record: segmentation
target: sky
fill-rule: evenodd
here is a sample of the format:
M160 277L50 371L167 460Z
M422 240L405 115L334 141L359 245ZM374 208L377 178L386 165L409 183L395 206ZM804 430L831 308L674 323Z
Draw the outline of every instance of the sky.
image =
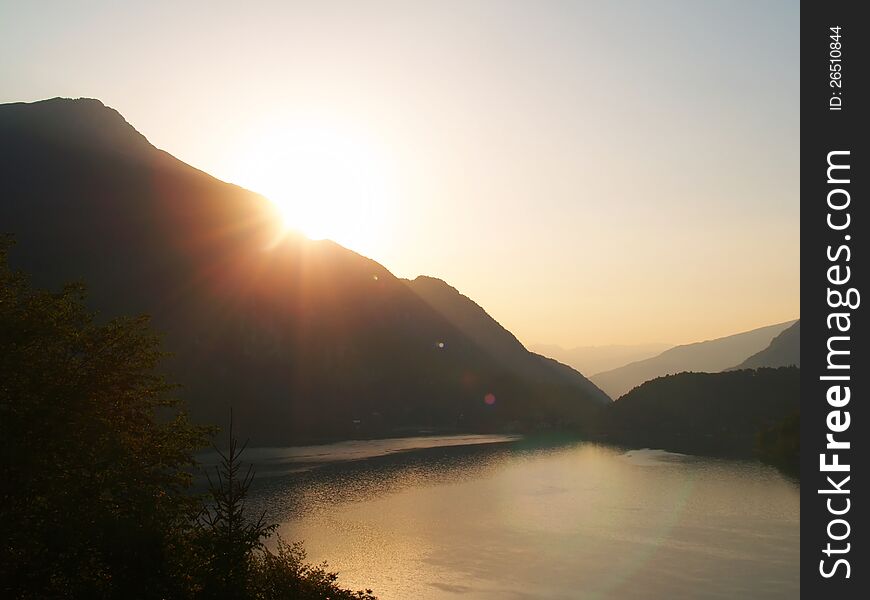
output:
M264 193L283 207L288 224L315 237L329 237L378 261L400 277L440 277L476 301L527 345L542 343L566 346L692 342L730 334L799 317L799 5L797 1L708 0L595 2L544 0L339 1L147 2L0 0L0 103L55 97L95 97L117 110L156 146L219 178Z

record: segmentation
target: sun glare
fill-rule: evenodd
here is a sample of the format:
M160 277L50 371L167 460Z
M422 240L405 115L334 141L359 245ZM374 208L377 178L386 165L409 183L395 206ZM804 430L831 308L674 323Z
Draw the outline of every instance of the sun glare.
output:
M364 254L374 253L387 233L392 210L391 178L387 156L379 147L358 136L348 135L331 128L309 124L292 123L269 127L252 135L247 143L241 144L241 156L236 160L234 181L265 196L275 203L282 215L286 228L298 231L312 239L329 239Z

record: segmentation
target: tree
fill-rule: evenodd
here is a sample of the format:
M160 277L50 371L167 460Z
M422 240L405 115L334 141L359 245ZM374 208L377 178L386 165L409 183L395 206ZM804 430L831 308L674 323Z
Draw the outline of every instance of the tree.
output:
M254 471L250 464L245 471L240 458L247 444L240 446L233 433L231 412L228 434L228 447L225 453L215 448L221 459L213 477L209 476L209 503L205 505L197 520L196 546L203 552L199 573L202 580L198 597L228 600L376 600L370 590L354 592L337 586L337 573L328 571L326 562L315 566L305 562L306 555L301 543L289 544L278 538L276 552L267 549L263 541L274 533L278 525L266 523L264 511L255 520L246 515L246 499L254 477Z
M255 551L264 550L263 541L273 533L278 525L265 523L265 511L255 520L250 520L245 513L245 501L254 476L252 464L242 475L241 455L247 445L247 441L240 449L237 439L233 436L232 413L228 433L228 448L225 453L215 448L221 459L213 479L207 472L211 502L205 505L197 520L199 546L205 554L203 573L203 595L208 598L241 599L249 597L252 560Z
M797 476L800 474L800 412L798 411L782 420L763 429L757 434L756 453L761 460L776 466L787 473Z
M0 481L0 598L185 598L330 600L373 599L369 592L350 592L335 585L337 574L305 564L301 546L280 544L276 555L264 547L263 542L277 527L260 518L250 522L245 512L245 500L254 476L251 468L242 476L239 447L230 427L228 449L212 483L209 504L188 493L195 464L194 451L204 446L212 429L192 425L172 393L174 389L157 371L163 353L158 338L149 328L147 317L115 319L102 324L85 307L83 285L67 285L57 294L33 288L25 275L8 267L9 238L0 238Z
M163 353L146 317L116 319L102 324L85 308L83 285L67 285L57 294L32 288L27 277L8 266L9 238L0 239L0 463L2 484L0 530L3 543L0 559L0 590L16 597L163 597L180 595L178 576L191 512L196 510L196 500L184 492L189 484L194 451L205 443L207 430L191 425L172 394L173 388L155 371Z

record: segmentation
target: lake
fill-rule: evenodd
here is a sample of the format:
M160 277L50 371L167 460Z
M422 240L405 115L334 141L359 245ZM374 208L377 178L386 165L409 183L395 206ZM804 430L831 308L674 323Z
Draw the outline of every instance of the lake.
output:
M693 457L652 450L629 450L571 440L532 441L508 436L449 436L354 442L299 448L251 449L244 457L257 465L258 475L252 488L251 508L265 509L286 541L304 540L310 562L328 561L344 586L354 589L372 588L383 600L453 598L486 599L557 599L796 598L799 594L799 485L772 468L753 462Z

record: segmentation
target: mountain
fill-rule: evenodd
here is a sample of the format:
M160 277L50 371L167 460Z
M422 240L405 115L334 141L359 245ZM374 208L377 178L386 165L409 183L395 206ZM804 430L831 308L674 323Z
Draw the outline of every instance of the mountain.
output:
M522 375L526 378L544 384L560 383L579 387L603 404L609 404L611 400L605 393L574 369L555 360L527 350L515 336L503 327L473 301L442 280L433 277L421 276L408 283L409 287L432 308L467 335L478 345L514 372Z
M733 370L767 367L794 366L800 367L800 321L797 321L773 339L768 347L753 355L737 366Z
M759 443L766 434L797 414L800 406L800 369L792 367L773 369L743 370L718 373L695 373L687 372L656 378L635 388L614 403L603 413L601 426L602 438L634 447L647 447L687 453L739 456L750 456L756 452Z
M86 282L89 304L104 318L148 312L171 354L166 366L171 379L179 382L193 418L201 422L224 423L232 405L238 434L260 445L356 436L383 435L422 429L493 431L583 424L608 400L578 372L524 350L514 337L457 292L398 279L381 265L329 241L314 241L282 230L280 215L264 197L214 178L155 148L117 112L92 99L59 99L0 105L0 231L15 234L12 265L32 274L36 286L55 288L72 279Z
M674 347L654 357L628 364L622 367L594 375L590 379L612 398L616 399L643 382L665 375L686 371L717 372L727 369L766 347L773 338L796 321L789 321L721 338Z
M617 368L627 364L655 356L672 347L674 344L652 343L653 344L624 345L581 346L567 349L557 345L545 344L532 345L531 349L536 352L556 359L583 373L599 373Z

